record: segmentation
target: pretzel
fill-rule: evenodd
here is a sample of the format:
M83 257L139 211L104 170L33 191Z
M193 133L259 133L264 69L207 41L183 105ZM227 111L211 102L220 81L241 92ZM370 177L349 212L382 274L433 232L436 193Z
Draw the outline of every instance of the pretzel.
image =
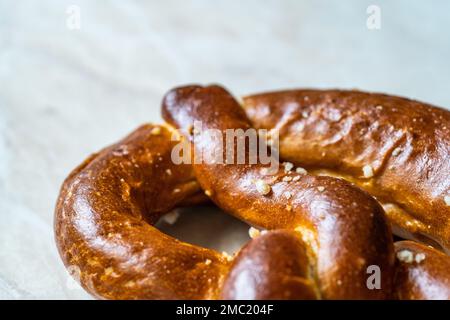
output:
M435 250L418 244L402 250L413 255L412 261L403 252L396 261L389 225L379 204L365 192L341 179L288 172L281 169L272 177L261 174L262 165L175 165L170 157L176 141L171 141L179 132L167 125L144 125L120 142L93 155L71 173L62 186L55 213L55 232L57 245L64 263L87 291L96 297L108 299L241 299L330 299L441 298L448 294L449 280L445 264L449 258ZM195 204L204 201L201 189L223 209L254 226L267 229L249 243L233 258L209 249L184 243L162 233L153 226L161 216L175 207ZM251 126L237 102L220 87L187 87L171 91L165 98L163 108L165 120L188 133L192 121L197 119L215 128L246 128ZM371 265L378 265L381 271L381 290L371 290L366 287L367 269ZM426 277L431 277L442 287L430 293L419 284ZM261 192L254 183L255 179L270 186L270 193ZM288 182L282 180L285 176L298 177ZM189 140L197 144L191 135L186 135Z
M403 238L413 239L433 245L450 253L450 112L427 104L398 97L355 91L325 90L292 90L252 95L244 98L243 105L249 118L255 127L277 130L280 135L280 157L304 167L317 174L324 174L343 178L357 185L367 191L381 202L393 226L394 233Z

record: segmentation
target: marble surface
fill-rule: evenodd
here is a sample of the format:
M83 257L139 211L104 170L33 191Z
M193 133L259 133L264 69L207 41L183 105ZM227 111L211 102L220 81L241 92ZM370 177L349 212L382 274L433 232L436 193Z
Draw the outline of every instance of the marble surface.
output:
M450 1L436 0L431 3L410 0L382 1L349 0L345 1L162 1L0 0L0 299L84 299L90 297L69 278L56 252L52 226L54 205L61 182L71 169L90 153L118 139L143 122L160 121L159 106L163 94L173 86L194 82L203 83L217 82L225 85L237 95L270 89L293 87L324 87L356 88L402 95L444 106L450 106L450 58L449 23ZM165 230L186 240L232 251L246 240L246 226L213 210L200 209ZM366 25L368 5L377 4L381 10L381 30L369 30ZM67 28L68 7L75 4L80 9L81 29ZM212 232L210 226L222 227L220 233Z

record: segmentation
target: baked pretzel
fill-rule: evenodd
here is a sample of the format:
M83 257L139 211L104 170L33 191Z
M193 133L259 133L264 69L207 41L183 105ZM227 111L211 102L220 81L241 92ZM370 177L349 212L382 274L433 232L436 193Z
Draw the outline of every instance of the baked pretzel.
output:
M110 299L205 299L228 298L272 299L353 298L365 299L392 298L449 298L448 256L419 244L413 244L395 265L391 234L382 209L368 194L340 179L279 171L272 178L260 173L261 165L242 166L232 165L175 165L170 158L175 142L170 137L178 133L168 126L145 125L118 143L92 156L72 172L63 184L55 212L55 231L58 248L65 265L70 268L86 290L96 297ZM233 258L208 249L181 242L158 231L153 225L162 215L175 207L194 204L204 200L199 184L214 202L229 212L255 226L268 229L250 242ZM197 119L215 128L246 128L251 126L236 101L220 87L188 87L169 92L164 101L164 116L170 123L189 132L191 121ZM378 265L381 271L382 290L369 290L366 285L367 269L371 265ZM431 292L419 284L426 278L432 278L438 289ZM253 181L270 183L270 193L260 192ZM293 177L291 181L282 181L287 176Z
M356 184L377 198L382 204L393 226L394 233L403 238L413 239L433 245L450 253L450 112L427 104L398 97L355 91L327 90L293 90L251 95L243 99L243 105L248 116L256 128L274 129L280 133L280 157L304 167L317 174L324 174L343 178Z

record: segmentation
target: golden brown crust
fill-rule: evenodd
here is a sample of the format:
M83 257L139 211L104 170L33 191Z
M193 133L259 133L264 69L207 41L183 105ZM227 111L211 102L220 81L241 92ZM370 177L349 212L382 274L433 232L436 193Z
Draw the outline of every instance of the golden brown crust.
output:
M402 241L394 243L397 257L395 292L398 299L407 300L450 300L450 260L448 256L441 252L433 248L411 241Z
M170 161L170 155L174 142L170 142L170 131L164 127L158 126L160 133L152 135L154 125L144 125L120 142L92 156L73 172L63 184L55 212L55 232L58 248L65 265L70 268L86 290L97 297L109 299L209 299L217 297L224 271L229 263L217 252L178 241L162 233L152 226L162 214L167 212L198 191L199 187L193 178L191 168L183 165L177 166Z
M320 296L324 299L373 299L386 298L390 295L394 261L391 231L387 223L382 209L376 201L366 193L342 180L294 173L287 174L281 167L275 175L263 176L260 170L265 167L259 163L253 165L200 163L193 165L195 174L202 188L211 192L211 198L218 206L239 218L257 226L267 229L283 228L300 231L313 256L314 272L318 280ZM236 100L223 88L216 86L204 87L193 86L175 89L167 94L163 103L163 117L170 124L178 128L187 134L195 121L201 121L205 131L212 129L222 130L224 138L226 129L250 129L250 124ZM207 135L200 134L195 136L187 135L194 143L196 151L220 149L225 141L210 140ZM380 266L383 290L371 290L366 287L367 269L371 265ZM254 181L262 179L271 184L271 193L263 195L256 190ZM288 175L299 177L296 181L285 182L282 178ZM287 191L293 196L286 200L284 196Z
M266 232L248 243L239 253L235 259L229 273L226 278L222 291L221 298L237 300L286 299L309 300L316 299L320 297L316 289L317 285L312 273L312 268L304 245L300 238L300 233L286 230L278 230L271 232Z
M450 207L445 200L450 194L450 112L427 104L398 97L354 91L324 90L293 90L252 95L243 99L245 111L255 127L280 130L280 157L312 169L327 169L329 174L340 176L355 183L379 199L383 203L397 234L440 246L450 251Z

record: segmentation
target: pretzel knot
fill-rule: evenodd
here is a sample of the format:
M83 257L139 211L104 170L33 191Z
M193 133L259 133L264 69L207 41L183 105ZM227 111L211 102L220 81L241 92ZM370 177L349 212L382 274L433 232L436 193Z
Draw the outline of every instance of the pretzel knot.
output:
M423 217L421 207L411 200L401 201L396 193L375 179L383 166L363 166L365 158L378 158L372 149L364 150L349 139L353 130L369 130L374 135L384 133L369 123L353 123L325 101L311 101L310 110L330 113L326 121L317 114L309 120L297 120L306 118L301 107L306 95L283 93L278 96L254 96L244 99L244 108L223 88L216 86L204 87L190 86L172 90L165 96L162 107L165 125L144 125L119 142L90 157L70 174L62 186L55 213L55 235L60 254L67 267L77 266L79 270L79 281L86 290L96 297L110 299L439 299L450 299L450 258L440 251L412 241L393 242L391 224L397 232L448 249L448 209L437 199L432 205L442 210L439 215ZM162 216L174 208L201 203L207 198L232 215L263 231L252 228L254 237L233 258L212 250L185 243L164 234L153 226ZM268 164L209 163L177 164L173 162L173 151L182 139L196 152L206 149L223 151L224 139L212 139L192 131L192 126L196 121L201 122L205 129L223 132L232 129L266 128L280 131L280 157L304 165L306 169L286 163L270 174L263 173ZM408 139L399 134L381 146L378 151L392 153ZM338 122L344 118L341 129L349 135L331 138L326 134L331 127L327 121ZM329 98L332 93L309 92L314 96ZM351 147L338 158L333 152L340 151L344 146ZM439 181L439 190L444 190L449 177ZM394 209L387 216L380 202L387 208L389 203ZM354 96L366 101L359 93L348 93L350 98ZM313 135L306 131L309 127L322 134ZM439 116L442 110L425 108ZM449 114L444 112L441 121L449 121ZM420 224L425 222L432 227L422 230ZM327 176L317 169L322 167L329 170ZM364 173L361 178L355 174L358 168ZM369 99L381 100L390 98L377 96ZM448 147L448 136L440 136ZM328 155L318 151L320 145ZM444 159L440 167L448 166ZM248 143L244 149L248 157ZM427 187L429 181L420 180ZM408 221L417 228L408 227Z

